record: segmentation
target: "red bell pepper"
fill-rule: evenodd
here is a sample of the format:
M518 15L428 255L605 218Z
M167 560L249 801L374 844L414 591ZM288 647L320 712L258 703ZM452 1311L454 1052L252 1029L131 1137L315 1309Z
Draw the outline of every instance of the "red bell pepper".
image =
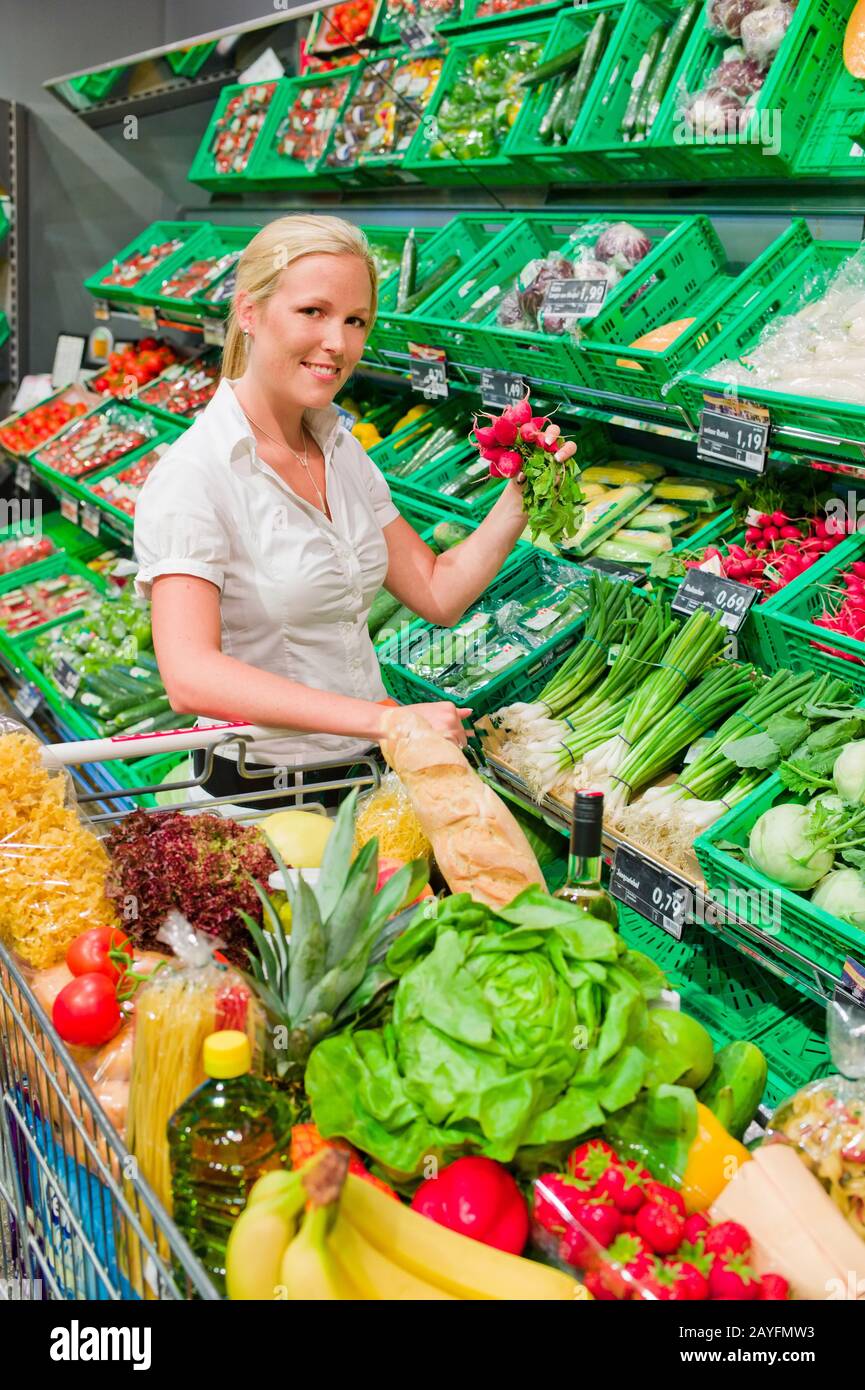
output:
M501 1164L482 1156L470 1156L459 1159L441 1170L439 1176L424 1181L414 1195L411 1205L414 1210L444 1226L493 1247L515 1255L522 1254L529 1234L529 1219L526 1203L514 1179Z

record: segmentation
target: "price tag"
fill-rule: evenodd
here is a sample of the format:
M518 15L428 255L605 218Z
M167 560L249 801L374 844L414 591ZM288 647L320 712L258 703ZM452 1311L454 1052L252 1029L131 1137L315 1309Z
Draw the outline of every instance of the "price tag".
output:
M420 19L408 23L400 29L401 42L412 51L417 51L427 47L436 40L436 36Z
M446 354L441 350L420 345L409 343L409 350L411 359L410 372L412 388L428 399L439 398L443 399L449 396Z
M101 322L106 322L110 319L111 313L109 303L106 301L98 299L94 301L93 310L94 319Z
M220 346L224 345L225 339L225 321L217 319L204 319L203 324L203 339L206 344L216 346Z
M76 525L78 524L78 500L66 494L60 494L59 498L61 515L67 520Z
M80 509L80 523L85 532L95 538L99 538L100 530L101 514L99 508L93 504L89 503L82 503Z
M137 308L138 317L141 324L155 330L157 326L157 318L155 306L149 305L139 305Z
M52 387L57 390L63 389L77 380L83 360L86 344L85 337L76 335L60 334L57 340L51 377Z
M723 626L735 634L740 630L758 594L755 588L716 575L708 571L693 568L685 576L671 605L673 612L687 616L701 608L720 614Z
M616 851L611 873L609 891L614 898L635 910L678 940L682 938L684 926L689 914L689 890L671 875L646 861L629 849L619 845Z
M612 579L628 583L634 586L640 586L646 583L647 577L645 572L620 563L590 556L579 560L579 565L584 568L596 569Z
M60 658L55 664L53 670L54 681L64 696L68 699L74 699L80 685L81 679L80 673L64 658Z
M18 489L29 493L32 485L32 470L30 465L23 460L19 460L16 465L15 472L15 484Z
M357 418L350 412L335 403L335 408L340 418L340 422L347 430L351 431L353 427L357 422Z
M483 404L491 408L506 408L524 399L527 394L526 384L523 378L504 371L489 369L483 369L481 373L481 396Z
M42 693L34 683L30 682L21 687L13 699L13 703L16 709L27 719L31 718L42 702Z
M702 458L759 473L765 470L770 425L768 409L736 399L705 394L705 403L700 419L700 428L697 453Z
M545 295L543 311L567 317L588 318L597 316L603 306L609 287L607 280L575 279L566 280L554 280L550 282Z

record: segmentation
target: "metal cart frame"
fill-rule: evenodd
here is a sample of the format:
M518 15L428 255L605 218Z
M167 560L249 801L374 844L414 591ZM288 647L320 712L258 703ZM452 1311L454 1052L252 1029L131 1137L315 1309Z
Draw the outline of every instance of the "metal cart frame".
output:
M90 1300L219 1298L218 1292L169 1215L137 1170L137 1165L94 1096L84 1074L33 993L21 966L0 944L0 1298ZM236 744L238 769L251 785L243 800L273 800L273 788L257 789L254 782L266 775L246 767L247 744L255 739L280 733L251 726L218 727L170 734L171 748L184 753L203 746L207 751L205 768L199 778L107 791L79 791L78 799L97 835L133 810L139 795L198 788L209 778L216 750ZM295 805L325 813L315 794L378 786L380 769L373 757L361 755L348 766L344 760L319 762L292 769L296 774L333 772L333 777L310 786L294 785L283 794ZM67 766L138 757L158 750L139 740L98 741L47 746L42 757L47 766ZM202 813L233 802L230 796L170 806L170 810ZM252 820L261 813L250 807L232 818Z

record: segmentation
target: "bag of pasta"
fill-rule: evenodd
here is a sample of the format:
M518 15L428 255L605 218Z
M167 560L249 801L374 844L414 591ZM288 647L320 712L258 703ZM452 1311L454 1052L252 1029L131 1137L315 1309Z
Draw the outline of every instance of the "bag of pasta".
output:
M11 720L0 719L0 940L27 965L41 970L61 962L71 941L89 928L118 925L117 912L104 893L109 861L103 846L76 809L73 783L65 771L49 771L43 762L44 748L32 734Z

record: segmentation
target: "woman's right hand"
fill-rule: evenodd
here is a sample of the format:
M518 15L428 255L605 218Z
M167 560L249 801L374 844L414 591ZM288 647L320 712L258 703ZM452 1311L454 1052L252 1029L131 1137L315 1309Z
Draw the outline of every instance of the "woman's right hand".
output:
M450 701L437 701L439 702L420 703L404 707L420 715L440 734L454 743L459 748L465 747L469 737L461 722L471 714L471 707L458 707Z

